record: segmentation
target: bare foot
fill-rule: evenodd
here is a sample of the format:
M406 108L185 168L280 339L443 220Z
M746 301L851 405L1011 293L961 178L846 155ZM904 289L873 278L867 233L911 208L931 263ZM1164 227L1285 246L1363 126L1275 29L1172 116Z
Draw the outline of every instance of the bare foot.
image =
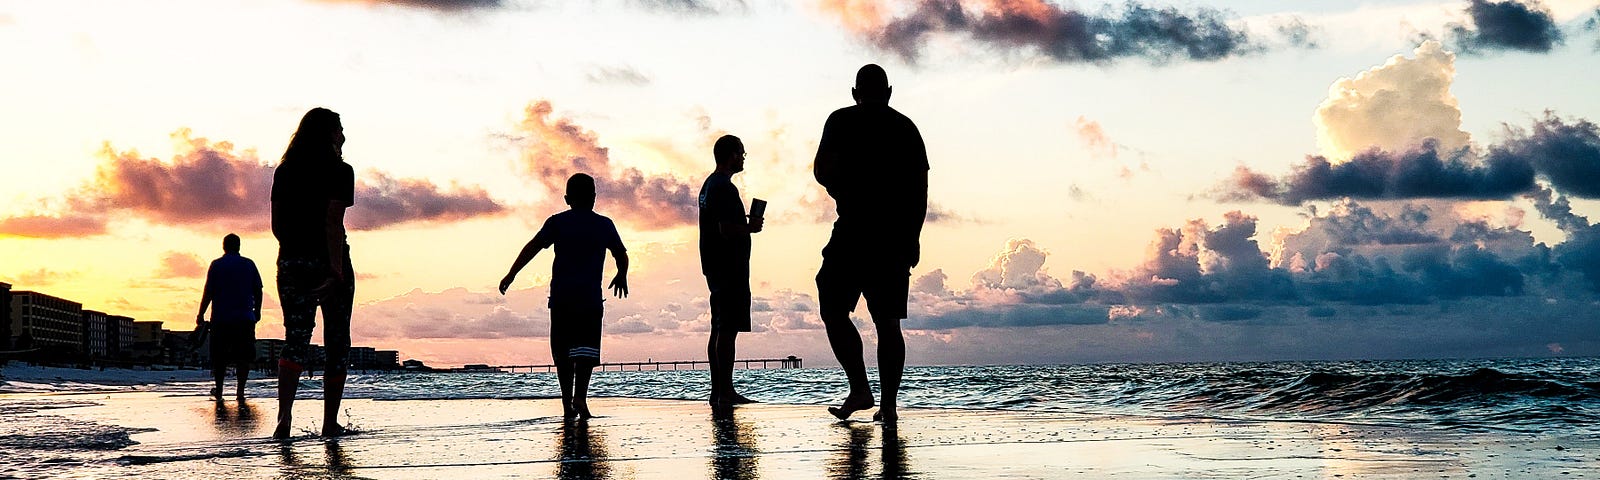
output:
M872 397L868 395L862 396L853 396L849 397L838 407L829 407L828 411L841 420L847 420L851 414L857 411L871 408L875 405Z
M272 438L280 440L285 440L290 438L290 429L291 423L285 419L281 419L272 436Z
M210 390L210 396L217 400L222 400L222 391L220 386L214 387Z
M350 433L350 431L335 423L330 425L324 425L321 434L324 437L336 437L345 435Z
M579 420L586 420L593 417L592 413L588 409L586 402L576 402L573 409L576 413L576 418Z
M873 420L876 421L891 425L897 422L898 417L894 406L887 406L874 413Z
M756 401L748 398L736 393L714 396L709 400L710 405L714 407L720 407L745 404L760 403Z

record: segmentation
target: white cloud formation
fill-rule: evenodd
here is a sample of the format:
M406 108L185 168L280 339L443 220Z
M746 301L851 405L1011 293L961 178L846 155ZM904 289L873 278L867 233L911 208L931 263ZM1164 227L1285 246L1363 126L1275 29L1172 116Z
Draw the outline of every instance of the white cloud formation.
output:
M1470 135L1461 130L1461 113L1458 102L1450 89L1455 73L1454 54L1445 50L1439 42L1430 40L1416 47L1411 58L1399 55L1352 78L1341 78L1331 86L1327 97L1319 106L1313 118L1317 128L1317 141L1323 155L1335 162L1347 160L1359 152L1375 147L1388 151L1402 151L1417 145L1426 138L1437 139L1441 151L1450 152L1470 144Z

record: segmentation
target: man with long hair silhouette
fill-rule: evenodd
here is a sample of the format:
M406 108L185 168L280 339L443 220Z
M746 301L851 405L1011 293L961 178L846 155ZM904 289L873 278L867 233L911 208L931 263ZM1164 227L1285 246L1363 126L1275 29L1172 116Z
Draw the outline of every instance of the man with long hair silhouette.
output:
M499 285L500 294L505 294L517 275L540 250L553 247L555 252L549 289L550 327L550 343L553 363L556 364L565 418L584 420L592 416L586 402L587 391L593 368L599 364L604 292L601 288L605 253L609 251L617 264L617 272L609 285L616 297L625 298L629 292L627 281L629 262L625 247L612 220L594 211L596 196L595 179L579 172L568 179L565 200L571 209L551 216L521 251Z
M873 63L859 68L852 94L857 104L837 110L827 118L814 163L814 176L836 202L838 216L823 254L823 262L817 277L821 315L832 348L849 381L849 394L840 406L828 408L837 418L847 419L853 412L873 407L873 397L865 369L861 337L850 317L860 299L864 297L878 337L878 367L882 392L880 409L874 418L888 423L896 420L897 395L904 366L905 348L899 321L906 318L910 271L920 260L920 234L927 211L928 162L925 145L915 124L908 118L887 105L892 90L884 70Z
M337 417L346 380L355 274L350 261L344 226L345 210L354 203L354 176L352 167L341 158L345 138L338 113L324 108L315 108L304 114L275 173L271 196L271 227L280 247L277 263L277 286L284 317L285 343L279 361L279 415L273 438L288 439L292 422L292 409L300 374L312 359L310 343L318 306L323 311L325 352L323 436L338 436L346 430L338 424Z
M733 184L731 176L744 170L746 152L741 140L733 135L724 135L715 142L713 151L716 167L704 183L698 197L699 219L699 246L702 268L708 285L711 316L711 331L708 343L708 356L711 385L709 402L714 406L728 406L753 402L735 390L732 378L737 333L751 331L751 307L750 274L751 234L762 231L763 217L747 217L739 189Z

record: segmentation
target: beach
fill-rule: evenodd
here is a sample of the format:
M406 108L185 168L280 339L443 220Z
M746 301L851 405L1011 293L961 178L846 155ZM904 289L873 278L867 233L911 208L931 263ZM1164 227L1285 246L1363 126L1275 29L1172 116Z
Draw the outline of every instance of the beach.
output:
M1592 478L1600 476L1600 438L1557 431L1524 433L1454 431L1393 425L1095 415L1051 412L909 408L895 427L860 419L840 423L817 405L754 404L719 413L696 401L597 397L591 404L598 417L578 424L562 421L558 399L509 399L345 400L341 419L359 433L331 440L313 436L323 408L316 398L298 401L295 437L285 443L269 439L276 408L274 398L217 401L167 387L71 393L0 393L1 425L0 477L21 478L661 478L815 479L828 478Z

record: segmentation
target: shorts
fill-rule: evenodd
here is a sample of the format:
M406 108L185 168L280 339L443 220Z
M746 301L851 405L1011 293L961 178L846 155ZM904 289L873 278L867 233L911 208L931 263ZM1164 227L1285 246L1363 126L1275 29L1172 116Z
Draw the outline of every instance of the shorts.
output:
M747 276L742 282L713 280L716 277L707 277L710 290L709 300L711 317L711 330L715 332L751 332L751 313L752 295L749 289Z
M816 279L819 293L820 312L824 318L847 316L854 311L860 298L865 297L869 313L875 321L887 319L906 319L910 279L910 268L905 266L874 265L869 263L825 257Z
M303 369L313 360L310 342L316 323L316 310L321 307L324 323L325 371L334 373L346 371L348 366L348 352L351 346L350 329L355 274L348 260L348 245L344 269L346 274L346 288L337 289L324 298L319 298L312 292L332 275L326 258L310 258L280 257L277 263L277 287L284 318L285 342L280 359Z
M225 370L229 365L241 365L249 368L255 359L255 323L250 321L222 323L213 321L209 327L210 345L209 349L211 361L214 370L219 371Z
M550 342L552 358L555 363L577 362L592 366L599 363L600 351L601 324L603 317L603 302L586 303L557 303L553 301L549 304L551 312L551 327Z

